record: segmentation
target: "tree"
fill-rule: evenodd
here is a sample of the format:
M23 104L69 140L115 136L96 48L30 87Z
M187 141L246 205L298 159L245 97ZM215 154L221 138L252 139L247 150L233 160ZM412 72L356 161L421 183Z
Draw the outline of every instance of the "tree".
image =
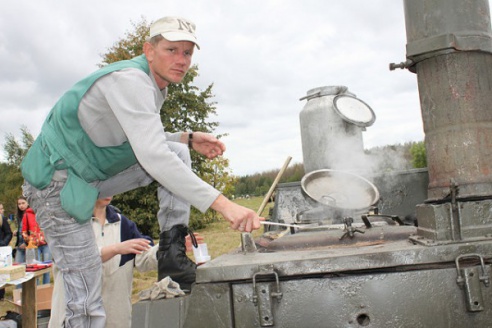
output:
M6 217L10 214L15 214L17 209L17 198L22 195L21 187L23 182L23 178L18 167L4 163L0 163L0 181L3 181L0 185L0 193L1 197L0 201L4 206Z
M236 181L236 177L232 176L228 170L223 170L229 166L229 160L223 157L218 157L211 160L205 161L202 166L203 171L202 176L203 180L211 185L218 190L227 197L231 197L234 193L234 186Z
M201 174L201 178L227 197L231 197L234 193L234 187L237 179L227 170L229 163L228 159L221 157L217 157L212 160L204 161L201 166L202 170ZM190 226L196 229L203 227L207 223L216 221L217 217L215 211L210 210L203 214L200 213L196 210L192 210L190 221Z
M114 62L122 60L127 60L142 54L142 48L145 41L149 32L150 23L149 25L143 16L139 23L131 22L131 24L133 27L133 31L127 31L125 38L118 40L113 46L109 48L107 53L101 55L103 58L103 63L99 65L101 67Z
M34 139L32 135L29 131L26 126L21 126L21 133L22 137L20 143L12 133L6 135L4 149L6 156L7 163L0 163L0 181L3 181L0 185L0 195L2 195L2 199L0 201L3 202L6 214L15 214L17 209L16 205L18 197L22 195L21 187L23 182L23 178L20 169L20 165L26 153L33 143Z
M193 84L194 80L198 75L198 66L194 65L190 69L181 84L171 84L168 88L168 95L160 112L162 122L165 130L170 132L177 131L194 131L213 132L219 123L210 120L210 116L216 115L216 103L211 100L214 96L212 92L213 84L201 90ZM148 187L135 190L114 197L113 204L122 210L126 215L137 223L142 232L150 235L156 238L159 232L155 219L158 207L156 192L157 184L153 183ZM142 54L142 48L148 34L150 25L143 17L139 23L132 22L133 30L126 33L125 37L116 42L106 53L102 55L103 61L102 65L125 59L129 59ZM224 192L232 185L232 177L227 173L228 163L227 159L220 159L210 163L202 156L192 151L192 167L194 172L204 180L219 184L219 176L222 176L220 184L224 184ZM190 221L195 228L200 227L201 213L193 209ZM215 213L206 213L205 216L214 217ZM231 182L225 182L229 178Z
M424 142L417 142L412 145L410 149L410 152L412 156L412 164L414 168L423 168L427 167L426 156L426 150Z
M17 141L14 135L10 133L6 135L4 149L6 156L8 164L19 168L23 158L35 140L28 130L26 126L21 126L22 145Z

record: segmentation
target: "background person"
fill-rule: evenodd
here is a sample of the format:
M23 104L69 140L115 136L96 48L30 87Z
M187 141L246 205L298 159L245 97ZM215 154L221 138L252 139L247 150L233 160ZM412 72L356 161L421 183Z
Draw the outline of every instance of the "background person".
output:
M92 219L92 225L93 231L103 264L102 287L102 297L106 315L106 327L131 328L131 321L132 305L131 301L133 276L133 267L142 272L158 269L156 256L157 246L153 246L153 242L151 238L140 233L135 223L116 211L110 204L112 197L102 199L98 199L94 208L94 215ZM64 288L62 274L55 265L54 270L54 288L52 298L52 307L49 328L63 327L65 312Z
M16 239L15 248L16 252L14 260L18 263L25 263L25 252L26 244L23 238L22 233L22 219L24 215L25 211L29 206L25 197L22 196L17 199L17 211L16 216L17 230L15 231Z
M12 238L12 231L9 223L7 218L4 215L4 207L2 203L0 203L0 247L10 246L9 245ZM0 300L4 298L5 294L5 290L4 288L0 288Z
M10 242L11 241L13 236L11 228L7 217L4 216L4 206L1 202L0 205L0 247L7 246L9 246Z
M45 237L43 232L36 221L36 216L32 208L30 208L28 204L24 212L24 215L22 219L22 235L25 242L30 243L37 247L37 260L45 262L51 260L51 253L46 241ZM50 284L50 273L48 272L43 275L43 284Z

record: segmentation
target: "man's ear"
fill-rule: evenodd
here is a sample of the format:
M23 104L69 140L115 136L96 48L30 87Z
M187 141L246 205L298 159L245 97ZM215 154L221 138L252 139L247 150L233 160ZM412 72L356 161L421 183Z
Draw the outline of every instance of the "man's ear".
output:
M151 43L147 42L145 42L143 46L143 53L144 53L146 57L148 62L152 61L154 52L154 47Z

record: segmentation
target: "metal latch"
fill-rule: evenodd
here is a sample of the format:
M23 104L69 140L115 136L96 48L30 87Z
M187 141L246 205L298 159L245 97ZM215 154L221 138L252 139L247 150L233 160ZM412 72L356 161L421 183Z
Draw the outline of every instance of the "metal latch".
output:
M258 307L259 318L261 327L267 327L274 326L274 320L272 308L272 299L276 298L279 304L282 297L282 294L280 290L280 286L278 274L272 270L264 271L257 272L253 276L253 301L254 305ZM276 284L276 291L271 291L272 282L256 282L257 276L266 276L269 275L274 275Z
M462 288L464 287L466 299L467 310L471 312L478 312L484 310L482 293L481 288L481 281L487 288L491 282L485 266L483 258L480 254L464 254L457 257L455 261L458 275L457 280L457 284ZM475 257L479 259L481 264L481 268L474 266L472 267L460 268L460 260L471 258L475 258Z

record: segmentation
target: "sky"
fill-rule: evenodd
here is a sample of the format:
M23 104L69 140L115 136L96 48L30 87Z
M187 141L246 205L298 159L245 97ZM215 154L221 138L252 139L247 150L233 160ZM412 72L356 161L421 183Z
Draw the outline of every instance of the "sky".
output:
M299 115L307 100L299 100L311 89L326 86L344 86L373 109L377 121L363 133L364 148L424 140L418 95L416 75L406 70L389 71L389 64L405 61L406 33L402 0L372 0L370 4L359 0L330 1L324 0L240 0L178 1L160 0L119 1L109 0L62 1L48 0L17 0L6 6L4 0L0 17L0 142L3 149L6 134L20 135L20 126L25 126L36 137L45 117L58 98L77 81L95 70L102 61L102 55L144 18L148 23L164 16L183 16L195 22L200 49L193 55L193 63L198 65L200 76L194 81L202 88L212 84L218 115L210 118L220 124L216 132L229 135L222 139L227 147L225 157L229 159L232 173L239 176L280 169L288 156L292 157L291 163L303 163Z

